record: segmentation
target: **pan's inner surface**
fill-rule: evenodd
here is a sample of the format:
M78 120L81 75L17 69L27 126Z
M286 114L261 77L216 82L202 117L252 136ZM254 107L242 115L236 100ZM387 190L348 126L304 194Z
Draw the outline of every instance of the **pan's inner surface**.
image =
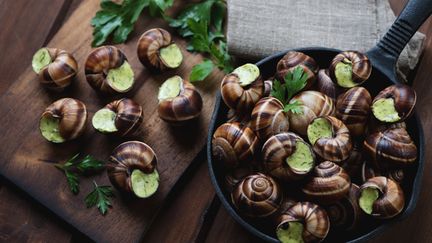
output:
M237 214L230 201L230 196L224 187L224 172L219 164L213 163L211 152L211 137L217 127L225 122L228 109L220 98L217 102L215 111L209 133L208 148L210 173L217 192L224 205L232 216L250 232L263 239L272 242L277 242L274 232L273 226L267 222L267 224L262 223L262 220L254 220L243 217ZM336 242L356 240L361 238L364 240L375 233L377 233L387 225L389 221L398 220L396 218L386 221L370 221L361 229L356 233L345 233L329 234L325 241L328 242ZM298 49L316 60L320 68L327 68L335 55L341 51L333 49L316 48L316 49ZM384 76L380 70L373 69L371 77L363 86L368 89L373 98L380 91L386 87L393 84L389 79ZM407 169L406 174L406 181L405 185L410 185L412 186L403 188L406 199L406 204L405 209L409 207L412 208L415 203L412 195L413 191L414 179L418 171L418 165ZM284 53L282 53L262 60L256 64L260 67L264 79L273 76L275 72L277 63ZM418 148L420 148L420 133L417 122L414 116L406 121L409 133L414 140ZM407 212L404 211L398 218L406 216Z

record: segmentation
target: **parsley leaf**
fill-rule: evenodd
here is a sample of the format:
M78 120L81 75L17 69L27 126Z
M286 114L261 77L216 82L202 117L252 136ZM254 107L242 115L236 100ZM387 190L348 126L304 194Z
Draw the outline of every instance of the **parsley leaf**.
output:
M291 71L286 74L284 78L284 83L282 83L278 80L274 80L272 88L271 95L281 101L284 106L284 111L286 112L290 111L295 114L301 114L302 112L301 106L301 102L295 100L290 102L291 98L297 93L301 91L306 85L306 83L308 76L301 67L297 66Z
M85 203L88 209L89 208L94 206L98 206L97 207L102 215L105 215L109 207L111 207L110 197L114 197L114 194L111 186L99 186L94 180L93 182L94 186L94 190L87 195L85 199Z
M197 81L201 81L205 79L212 71L214 67L212 61L207 59L208 60L205 60L201 63L196 65L193 67L189 78L191 82Z
M87 155L78 163L74 166L81 172L84 172L92 170L99 170L104 168L104 162L98 160L89 155Z
M79 191L79 179L77 174L73 172L67 171L69 170L64 170L65 175L67 179L68 184L70 189L73 194L77 194Z
M125 42L129 34L132 32L134 25L144 8L148 7L151 16L155 16L157 14L161 14L173 4L173 0L125 0L120 4L115 3L110 0L101 0L100 6L101 8L91 20L91 24L94 28L93 33L93 39L92 46L94 47L99 46L106 42L107 39L111 34L113 43L120 43Z

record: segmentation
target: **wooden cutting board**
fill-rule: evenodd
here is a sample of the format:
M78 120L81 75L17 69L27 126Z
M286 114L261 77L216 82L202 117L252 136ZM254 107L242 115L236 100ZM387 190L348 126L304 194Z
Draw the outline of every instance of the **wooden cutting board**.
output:
M154 196L148 199L125 199L118 192L113 200L113 208L103 217L96 208L87 209L84 203L85 196L93 189L92 180L100 184L110 185L105 171L95 176L80 178L80 193L75 196L70 192L64 175L51 164L40 160L64 161L76 153L89 154L106 161L113 149L126 139L114 139L96 132L91 125L91 118L95 112L115 97L101 98L86 82L83 68L87 55L91 51L92 31L90 20L99 8L99 1L84 1L60 29L47 46L64 49L72 53L78 62L79 72L72 88L65 93L57 94L46 91L39 85L38 78L31 68L31 60L21 64L29 67L6 91L2 91L0 111L0 122L2 126L0 140L0 174L18 186L81 232L98 242L127 242L139 240L164 202L173 187L204 145L207 135L207 128L213 108L215 94L223 74L215 71L206 81L196 84L204 102L202 114L198 120L183 127L172 127L161 120L157 114L157 92L161 83L169 77L177 74L187 78L192 66L202 60L202 56L184 51L184 62L180 68L156 75L149 73L137 59L136 44L139 37L146 30L155 27L166 28L172 32L163 20L141 17L127 43L118 46L126 55L135 72L136 82L134 89L126 95L143 105L144 118L140 135L135 138L149 144L155 151L159 159L158 168L161 179L159 190ZM58 145L47 142L39 133L39 117L46 107L56 100L64 97L77 98L86 104L89 115L85 134L78 140ZM186 42L175 36L175 41L184 47Z

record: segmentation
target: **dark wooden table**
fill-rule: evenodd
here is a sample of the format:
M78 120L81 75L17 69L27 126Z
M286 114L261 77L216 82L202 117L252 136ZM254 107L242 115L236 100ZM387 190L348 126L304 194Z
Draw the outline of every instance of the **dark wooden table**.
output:
M228 214L221 205L215 194L208 175L206 163L204 156L198 156L176 186L168 201L158 215L147 234L143 236L143 242L190 242L195 241L204 242L255 242L259 241L240 227ZM83 0L1 0L0 5L0 48L1 52L0 65L0 96L16 80L28 65L35 50L48 43L61 25ZM78 233L72 228L8 182L1 179L0 184L0 242L49 242L86 241L86 237ZM432 181L431 165L427 162L432 159L432 150L428 149L426 153L426 163L421 194L416 210L408 219L394 225L394 227L373 240L375 242L430 242L432 238L432 232L429 227L432 222L432 211L430 205L432 198L432 191L428 188ZM430 128L432 124L432 90L430 86L430 76L432 64L432 25L429 21L420 29L429 36L425 44L425 51L420 65L414 79L414 86L418 94L418 108L426 135L426 145L432 143L432 132ZM404 5L405 0L390 0L395 12L400 11Z

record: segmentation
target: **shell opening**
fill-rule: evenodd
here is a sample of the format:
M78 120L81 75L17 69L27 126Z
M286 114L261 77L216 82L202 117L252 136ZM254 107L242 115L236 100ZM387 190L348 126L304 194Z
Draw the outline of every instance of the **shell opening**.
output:
M47 48L41 48L35 53L32 59L32 65L34 72L38 73L44 68L48 65L52 63L52 59Z
M370 187L369 187L362 190L359 200L359 205L362 210L369 215L372 214L374 201L375 202L378 198L379 197L379 193L378 189Z
M314 145L318 139L323 138L332 138L333 136L333 131L332 126L328 120L324 118L315 118L309 125L307 129L307 135L309 140L312 145Z
M372 106L372 110L375 117L379 120L385 122L396 122L400 120L401 118L398 113L395 107L394 99L392 98L383 98L375 101Z
M278 238L280 242L285 243L299 243L304 242L303 237L303 233L304 227L302 223L300 222L288 222L279 226L276 231L277 238Z
M351 61L345 58L344 60L336 64L335 70L335 74L338 85L345 88L350 88L358 85L352 80L352 74L353 70Z
M248 63L236 68L232 73L237 75L238 76L240 81L239 82L242 87L250 85L252 82L256 81L259 76L260 76L260 72L259 68L256 65Z
M106 78L111 87L115 90L119 92L126 92L131 89L134 83L134 74L132 69L130 65L127 61L124 61L122 65L120 67L108 70L107 78Z
M140 198L147 198L153 195L157 190L159 186L159 175L156 169L153 172L149 173L145 173L140 170L136 169L132 171L131 178L131 183L132 189L135 195Z
M172 68L176 68L180 66L183 60L183 56L181 51L179 47L175 44L171 44L166 47L164 47L159 50L159 54L162 61L167 67Z
M43 137L49 141L55 143L61 143L66 141L60 134L59 125L60 127L60 118L58 118L51 116L43 116L40 121L40 130Z
M115 125L115 121L117 114L113 111L109 109L105 108L101 109L95 113L92 119L92 124L94 128L100 132L105 133L110 133L118 131Z
M168 99L177 97L180 93L182 89L182 87L183 79L179 76L173 76L165 81L161 86L159 89L158 97L159 101L162 101Z
M296 147L294 153L287 157L286 161L289 166L294 169L300 171L308 172L309 171L313 168L314 164L314 160L312 152L308 145L304 142L298 141L296 143Z

